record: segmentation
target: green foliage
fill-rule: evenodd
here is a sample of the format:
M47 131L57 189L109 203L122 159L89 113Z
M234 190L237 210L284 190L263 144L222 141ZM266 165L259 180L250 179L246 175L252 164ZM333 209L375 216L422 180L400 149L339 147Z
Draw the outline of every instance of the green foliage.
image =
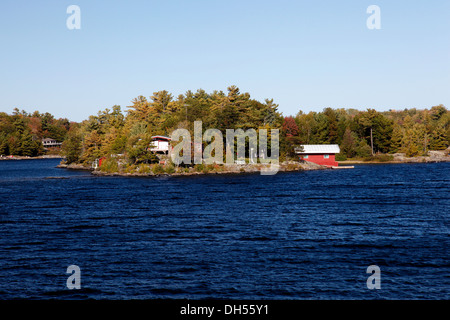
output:
M30 157L32 156L36 156L38 152L39 145L34 142L30 132L26 129L21 136L20 141L20 151L21 155Z
M151 169L149 164L141 163L140 163L137 168L137 172L143 174L150 174L151 170Z
M79 161L82 149L82 139L80 135L76 130L69 131L68 138L63 142L62 147L62 154L66 157L66 164L75 163Z
M372 140L373 142L373 152L380 152L387 153L390 149L390 142L392 134L393 128L393 121L385 116L381 113L373 109L368 109L368 111L362 112L355 116L356 127L357 132L361 138L364 138L372 150Z
M67 119L55 119L50 113L41 114L36 111L32 114L19 110L15 108L13 114L9 115L5 113L0 113L0 154L5 155L27 156L31 157L43 154L46 152L41 142L43 138L51 138L60 142L64 140L71 125Z
M189 91L176 97L166 90L155 92L149 97L139 96L133 100L125 116L117 105L99 112L79 124L71 123L66 119L56 119L50 114L36 112L29 114L16 108L11 116L0 112L0 154L9 154L35 156L44 152L41 142L42 138L52 138L63 143L61 150L68 163L82 163L89 164L101 157L121 154L129 165L123 169L127 171L152 170L160 170L158 166L147 166L160 161L149 149L152 135L167 135L179 128L187 129L193 135L193 121L200 120L203 124L203 129L216 128L225 133L225 129L255 129L280 130L280 159L288 159L294 156L294 147L303 144L339 144L342 149L338 159L358 157L366 158L378 153L388 153L403 152L410 156L425 154L430 150L444 150L450 145L450 112L442 105L434 106L428 110L407 109L400 111L379 112L373 109L362 111L354 109L338 109L326 108L321 112L298 113L295 117L283 117L273 99L266 99L262 102L252 99L249 93L243 92L237 86L229 86L226 91L214 91L208 94L205 90ZM203 165L196 165L195 170L203 172L212 169ZM167 172L179 169L170 165L162 169ZM115 170L112 163L110 168L104 170Z
M82 155L80 159L83 163L88 164L102 156L102 154L100 150L102 145L102 138L98 131L94 129L94 131L87 133L84 137L84 139L82 145L83 151Z
M448 142L446 137L446 133L444 127L440 126L435 129L432 133L430 148L433 150L445 150L448 146Z
M108 157L107 158L103 160L101 165L100 167L100 171L110 173L118 172L119 170L119 166L116 158Z
M205 165L203 164L197 164L194 166L194 170L197 172L204 172L202 171L207 170Z
M152 166L152 172L155 174L163 174L165 171L163 166L159 164L156 164Z
M141 138L137 137L132 138L134 139L129 140L129 144L126 150L128 154L129 160L135 164L146 163L152 163L160 161L153 153L148 150L151 142L150 138L145 136Z
M0 133L0 155L4 155L8 154L8 142L7 135L4 133Z
M175 166L172 164L168 165L165 168L165 172L169 174L171 174L175 173Z
M405 130L399 126L395 126L393 130L393 133L391 138L390 147L390 152L393 153L399 152L402 147L402 141L404 133L403 131Z
M347 160L347 158L346 154L341 152L341 153L336 154L335 156L335 160L338 161L343 161Z
M385 162L392 161L394 160L394 156L389 154L377 154L373 156L370 156L372 155L363 158L364 161L368 161Z
M356 156L359 157L367 157L371 156L372 152L372 150L370 146L367 143L365 139L363 139L358 142L355 150L356 152Z
M353 132L351 131L349 127L347 127L344 133L340 147L342 156L345 156L345 158L349 157L351 158L355 156L357 152L358 139L357 135Z

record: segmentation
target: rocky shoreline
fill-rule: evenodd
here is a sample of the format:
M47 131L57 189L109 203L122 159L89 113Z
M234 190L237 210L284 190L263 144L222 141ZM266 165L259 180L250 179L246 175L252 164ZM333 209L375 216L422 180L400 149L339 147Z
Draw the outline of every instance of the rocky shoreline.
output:
M99 176L114 176L137 177L175 176L186 176L209 175L237 174L254 173L260 173L262 169L269 168L269 166L255 165L250 164L242 165L235 165L223 166L221 170L213 170L206 172L202 172L191 170L188 172L160 173L141 173L133 172L135 173L119 172L105 172L88 167L78 164L60 164L56 167L74 170L82 170L91 171L91 174ZM306 162L302 163L294 161L286 161L279 164L278 172L306 171L307 170L325 170L329 169L328 167Z
M81 164L71 163L73 164L68 164L61 163L55 167L57 168L61 168L74 170L78 170L93 171L94 169L90 167L85 166Z
M167 173L167 172L160 173L148 172L143 173L137 172L106 172L79 164L66 164L62 163L56 167L74 170L81 170L90 171L92 175L101 176L113 176L136 177L147 177L170 176L178 177L187 176L213 175L236 174L242 174L261 173L262 168L268 168L269 166L249 164L240 165L236 164L232 165L221 166L219 170L196 171L191 167L188 171ZM340 166L356 164L388 164L411 163L425 163L450 162L450 156L447 149L443 151L430 151L428 156L421 156L410 158L406 157L405 154L399 153L393 154L393 160L389 161L372 161L354 160L338 161ZM279 164L278 172L288 172L314 170L328 170L332 168L309 162L285 161Z
M191 168L187 171L170 173L164 172L160 173L148 172L143 173L137 172L106 172L79 164L66 164L62 163L56 167L74 170L81 170L90 171L92 175L101 176L113 176L136 177L179 176L177 177L186 176L213 175L259 173L270 166L249 164L239 165L237 164L222 166L217 170L214 169L206 171L197 171ZM449 149L442 151L430 151L428 156L421 156L410 158L406 157L404 153L399 153L393 154L393 160L389 161L372 161L354 160L338 161L340 166L356 164L385 164L414 163L425 163L450 162ZM332 168L309 162L285 161L279 164L278 172L287 172L313 170L328 170Z
M64 157L57 155L46 155L30 157L31 156L16 156L10 155L8 156L0 156L0 160L5 160L3 161L10 160L29 160L48 159L61 159Z
M411 163L429 163L446 162L450 162L450 147L446 150L438 151L429 151L429 156L406 157L405 153L398 153L392 154L394 160L386 161L372 161L356 160L352 160L338 161L338 163L343 165L346 164L385 164L390 163L388 164Z

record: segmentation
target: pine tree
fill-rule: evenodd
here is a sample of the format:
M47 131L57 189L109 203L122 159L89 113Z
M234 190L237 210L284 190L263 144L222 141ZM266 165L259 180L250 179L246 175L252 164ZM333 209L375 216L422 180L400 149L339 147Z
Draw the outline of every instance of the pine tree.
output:
M89 164L96 159L101 157L102 155L100 151L101 145L102 145L102 141L101 137L96 130L87 134L84 139L82 146L83 146L83 153L81 159L85 164Z
M341 145L341 153L347 155L345 156L350 158L355 156L356 154L357 142L357 138L356 134L351 131L349 127L347 127L343 136L342 142Z
M6 134L2 133L0 135L0 155L7 155L8 153L8 145L7 138Z
M403 132L403 131L399 125L394 126L394 127L390 143L390 151L391 153L395 153L399 152L402 146Z
M405 153L407 157L413 157L419 155L421 151L423 148L422 141L422 137L419 124L416 124L411 128L406 129L405 133L402 140L402 146L401 151Z
M27 129L22 135L20 141L20 152L22 156L30 156L36 155L35 144L34 143L31 135L29 131Z
M69 164L78 162L80 158L82 149L82 141L81 137L78 133L74 131L70 131L68 135L68 138L63 142L62 147L62 152L65 157L67 163Z
M333 144L337 143L338 139L338 123L336 111L330 108L326 108L323 113L326 117L327 121L326 125L327 125L328 136L326 142L329 143Z
M445 150L448 146L447 144L445 131L443 127L438 127L433 131L431 140L430 147L433 150Z
M365 139L362 139L358 141L356 147L356 155L359 157L368 157L372 154L372 150L370 146L367 143Z

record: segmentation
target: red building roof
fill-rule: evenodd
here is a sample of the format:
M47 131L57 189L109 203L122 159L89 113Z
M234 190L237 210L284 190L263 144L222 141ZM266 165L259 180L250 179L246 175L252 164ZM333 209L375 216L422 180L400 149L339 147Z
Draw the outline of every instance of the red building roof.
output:
M170 137L162 136L152 136L151 138L154 140L161 140L170 141L171 139Z

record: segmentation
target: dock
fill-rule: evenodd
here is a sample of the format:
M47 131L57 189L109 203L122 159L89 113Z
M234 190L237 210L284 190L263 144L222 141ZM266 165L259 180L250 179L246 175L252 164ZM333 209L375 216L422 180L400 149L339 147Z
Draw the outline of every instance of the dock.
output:
M354 169L354 166L333 166L330 168L335 169Z

